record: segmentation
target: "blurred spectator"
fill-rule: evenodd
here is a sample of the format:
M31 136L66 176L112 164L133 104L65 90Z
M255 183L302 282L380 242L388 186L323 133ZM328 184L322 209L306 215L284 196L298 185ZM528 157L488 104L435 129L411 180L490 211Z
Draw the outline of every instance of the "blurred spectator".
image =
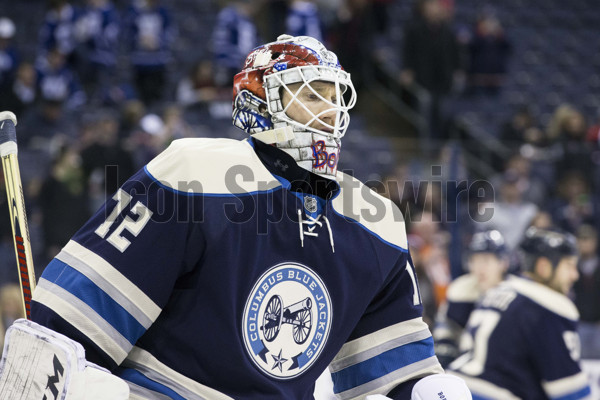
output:
M591 158L594 165L594 181L593 183L596 193L600 193L600 119L598 116L596 119L596 123L589 128L587 134L586 140L590 143L590 147L592 148L592 153Z
M435 288L425 269L425 264L420 257L421 251L425 245L424 241L417 237L412 239L409 234L409 246L419 286L419 292L424 311L423 316L424 321L429 325L430 329L433 329L437 308L435 290Z
M390 7L394 2L394 0L371 0L372 6L372 10L374 19L374 23L376 31L381 34L386 34L388 30L390 17Z
M493 207L494 210L492 218L487 221L481 221L481 227L484 229L497 229L505 239L506 247L510 253L515 250L523 237L525 231L538 212L538 207L534 204L523 199L523 194L519 185L519 176L516 172L508 170L505 173L500 184L500 198L491 204L484 205L484 207Z
M177 139L195 136L193 130L183 117L182 109L178 105L173 105L166 108L163 114L164 126L162 142L160 151L168 146L172 141Z
M552 217L549 212L544 211L540 211L533 219L531 222L530 226L540 229L550 230L554 228L554 223L552 219Z
M119 124L117 118L110 112L105 111L95 115L87 128L89 132L85 146L81 151L82 168L85 178L90 184L90 194L92 198L92 209L96 209L97 202L103 203L107 196L111 196L136 170L131 153L123 147L119 138Z
M557 186L557 195L551 203L553 219L558 227L574 234L583 223L594 223L595 206L588 181L581 172L572 171L563 175Z
M16 76L14 80L1 88L2 94L0 97L0 109L5 110L11 110L19 119L25 110L33 105L37 97L37 74L32 64L23 61L17 68Z
M523 105L517 109L517 110L512 116L509 121L507 121L502 125L500 133L500 140L512 150L517 150L526 142L525 135L527 130L535 126L535 119L530 109L527 105Z
M148 106L162 99L165 91L167 66L171 59L171 49L175 36L175 31L170 14L166 8L160 4L160 0L142 0L134 1L127 14L124 36L129 42L130 59L132 64L135 84L141 100Z
M219 97L219 91L215 85L213 67L212 61L207 60L203 60L195 63L188 75L178 82L176 97L177 102L183 106L191 106L199 103L205 105Z
M515 174L516 184L520 191L524 201L536 204L543 204L547 199L548 189L543 181L538 177L531 175L531 161L519 154L514 154L506 163L505 170ZM501 174L503 175L492 178L492 183L494 187L500 187L505 173Z
M523 132L523 143L519 150L523 156L533 161L542 161L540 160L554 161L560 154L560 150L551 146L551 143L546 133L540 128L536 126L526 128Z
M255 9L252 13L252 20L256 25L258 38L259 37L267 38L269 40L274 40L280 35L286 32L286 22L290 0L263 0L256 3ZM226 3L224 0L220 3Z
M552 143L548 138L546 133L540 127L534 126L524 130L523 135L524 142L519 149L519 154L531 162L531 175L539 179L543 182L546 188L554 188L556 184L556 172L555 163L561 154L561 150L558 145Z
M400 79L404 86L410 87L415 82L429 92L431 97L430 129L433 136L438 138L446 136L445 127L447 117L444 108L444 97L449 94L452 89L454 81L461 70L459 63L459 50L456 38L447 18L448 14L440 0L419 0L417 4L417 14L405 29L402 54L403 69L401 72Z
M591 144L586 140L587 132L587 128L585 119L582 113L573 107L567 104L563 104L557 108L548 126L548 135L560 151L560 155L557 161L556 168L558 172L557 179L573 171L579 172L591 184L592 180L588 173L593 169Z
M88 201L87 196L88 192L87 183L81 165L80 155L71 147L64 146L60 149L54 162L50 173L43 183L40 191L38 203L42 214L42 227L45 245L45 261L49 262L69 240L73 235L91 215L87 207Z
M450 276L449 263L447 249L449 239L447 233L441 229L441 225L430 212L425 211L414 217L413 221L409 229L409 242L411 245L413 261L417 272L421 270L431 284L433 298L429 308L425 307L425 316L432 322L437 311L437 307L444 301L446 294L446 289L450 282ZM423 299L425 305L427 300Z
M12 42L15 32L15 25L11 19L4 17L0 18L0 87L4 88L12 83L19 61L18 51Z
M507 70L508 58L511 50L511 46L505 35L499 20L493 14L484 14L478 19L474 34L469 45L469 51L470 55L469 78L470 89L472 93L497 94L504 81Z
M253 19L253 13L256 7L252 3L245 1L236 0L231 2L218 13L212 37L212 50L214 57L215 81L218 86L229 87L232 85L234 75L239 72L247 55L259 42L256 25Z
M549 140L554 141L558 141L565 130L565 125L566 127L568 121L576 110L569 104L561 104L555 109L549 122L546 129Z
M589 128L586 136L586 140L594 145L596 149L597 148L600 147L600 116L596 116L596 122L592 125ZM600 109L599 112L600 114Z
M83 105L86 101L86 96L80 86L78 78L66 63L65 57L56 47L49 50L44 60L38 64L37 77L37 82L40 94L42 100L60 103L68 110L75 109Z
M288 10L285 33L294 36L310 36L320 41L323 41L323 36L321 30L321 22L318 8L314 0L292 0Z
M161 117L153 113L148 113L141 118L137 127L131 133L130 137L128 138L126 147L130 150L136 167L140 168L146 164L164 149L164 144L165 124Z
M371 63L373 62L373 37L375 30L371 8L371 4L369 0L344 0L337 11L337 21L332 25L329 37L332 47L332 51L339 55L339 60L346 70L352 71L352 76L353 84L358 92L362 89L364 84L369 80L372 73Z
M78 15L78 11L70 4L68 0L48 0L49 7L44 19L39 35L39 44L38 59L44 61L47 53L54 49L64 56L70 67L75 69L79 66L75 50L76 46L75 30L75 26Z
M82 53L82 57L85 61L85 68L81 78L89 96L93 99L98 99L100 95L97 88L111 85L111 78L114 74L117 61L118 40L120 28L118 12L110 0L87 0L87 4L76 24L76 34Z
M595 228L590 225L582 225L577 232L577 239L580 256L578 266L580 278L574 285L573 290L575 297L575 303L580 313L579 331L581 339L581 357L585 359L588 358L600 358L600 259L598 255L598 234Z
M33 108L31 113L26 113L22 121L19 121L19 145L23 147L27 147L32 150L37 150L49 156L52 147L51 143L57 138L66 137L73 141L76 137L78 127L74 120L68 117L65 112L62 102L42 99L37 106Z
M139 127L139 122L146 112L146 109L143 103L139 100L130 100L124 103L120 110L120 120L119 135L120 140L127 140L132 132Z

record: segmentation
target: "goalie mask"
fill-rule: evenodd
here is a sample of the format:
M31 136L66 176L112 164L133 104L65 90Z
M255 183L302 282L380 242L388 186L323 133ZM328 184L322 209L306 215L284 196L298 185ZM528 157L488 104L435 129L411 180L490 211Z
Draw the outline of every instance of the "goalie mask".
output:
M349 111L355 104L356 94L348 73L343 70L335 54L327 50L322 43L311 37L282 35L276 41L254 49L247 57L243 70L234 77L233 102L233 124L265 143L273 144L293 157L300 166L314 173L332 178L336 175L341 142L349 123Z

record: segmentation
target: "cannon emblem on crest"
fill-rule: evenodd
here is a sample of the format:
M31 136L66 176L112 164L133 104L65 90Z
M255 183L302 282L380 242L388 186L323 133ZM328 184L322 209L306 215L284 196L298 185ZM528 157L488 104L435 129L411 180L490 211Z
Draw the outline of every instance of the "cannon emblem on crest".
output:
M269 342L273 341L278 336L282 323L284 323L292 325L294 343L302 344L306 341L310 333L312 326L312 316L311 312L312 302L308 297L301 301L284 308L280 295L273 295L268 302L263 317L263 324L260 328L263 332L265 339Z

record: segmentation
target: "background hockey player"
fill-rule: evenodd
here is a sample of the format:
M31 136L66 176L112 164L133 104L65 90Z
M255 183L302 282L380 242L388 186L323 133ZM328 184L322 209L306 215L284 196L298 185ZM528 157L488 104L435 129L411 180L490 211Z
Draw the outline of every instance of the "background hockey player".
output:
M524 277L510 276L501 284L487 292L469 318L465 343L469 351L449 365L455 374L465 379L475 399L531 400L552 399L591 399L587 377L579 367L580 345L576 327L579 316L576 307L566 295L578 277L577 266L577 248L573 235L529 228L521 245L524 255L522 267L525 271Z
M350 75L341 68L336 56L313 38L282 36L275 42L257 48L247 57L244 68L234 79L234 124L253 136L243 141L224 139L179 139L136 174L81 228L44 271L33 297L32 323L15 323L2 379L28 372L27 379L37 381L41 393L52 376L53 393L65 385L65 374L53 361L61 348L83 346L86 360L77 351L79 366L71 381L79 384L80 371L98 370L85 361L94 362L127 382L133 399L311 399L315 381L328 366L340 399L362 399L369 395L386 395L394 399L438 399L459 400L472 398L463 381L443 373L434 352L431 334L421 318L422 306L401 216L396 206L337 169L341 139L349 124L348 110L356 103ZM40 347L37 368L21 370L10 354L27 354Z
M503 280L509 264L508 255L504 240L500 232L496 230L476 232L469 243L467 265L470 272L455 279L448 288L445 302L440 309L433 332L435 343L435 352L444 368L458 356L459 340L471 313L475 307L477 301L485 292L498 284Z

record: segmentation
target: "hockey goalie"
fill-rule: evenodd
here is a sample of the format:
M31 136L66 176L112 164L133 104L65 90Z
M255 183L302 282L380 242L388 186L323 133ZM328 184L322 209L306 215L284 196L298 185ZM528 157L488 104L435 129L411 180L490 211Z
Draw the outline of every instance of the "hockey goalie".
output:
M167 399L256 400L312 398L316 379L328 367L338 399L471 400L469 391L461 378L445 375L434 353L432 335L422 319L422 306L401 212L391 202L337 169L341 144L356 97L349 73L341 67L336 56L314 38L285 36L252 50L233 82L233 123L248 134L243 140L194 138L177 140L128 180L48 264L33 295L32 321L17 321L11 328L2 359L1 399Z

